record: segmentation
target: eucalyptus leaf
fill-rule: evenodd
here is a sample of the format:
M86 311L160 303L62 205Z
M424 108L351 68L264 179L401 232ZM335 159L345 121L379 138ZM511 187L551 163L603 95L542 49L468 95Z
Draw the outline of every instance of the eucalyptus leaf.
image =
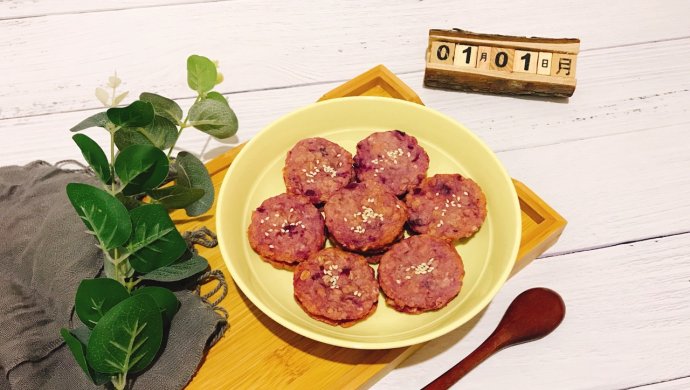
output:
M112 105L115 106L119 105L122 101L127 96L129 92L124 92L114 97L113 100Z
M211 178L205 166L197 157L190 153L186 152L180 152L177 157L174 164L177 172L176 181L178 186L203 190L204 194L200 199L185 208L186 212L189 216L197 216L205 213L211 208L214 200L215 192Z
M130 218L126 208L116 198L104 191L95 187L86 184L78 183L69 183L66 188L67 194L70 201L77 213L90 231L96 235L103 249L108 250L119 246L125 243L130 237L132 228Z
M174 316L178 311L180 303L174 294L167 288L155 286L146 286L138 289L133 292L133 295L146 294L153 298L159 308L165 322L165 323L170 324Z
M207 260L203 257L190 251L186 251L181 257L172 264L157 269L153 271L140 276L141 279L163 282L173 282L185 279L206 270L209 266Z
M171 147L175 142L178 135L176 124L169 119L159 115L155 115L153 123L147 127L140 129L140 132L146 136L154 145L161 149L166 149Z
M167 209L178 209L187 207L194 203L204 196L204 190L197 188L191 188L180 186L172 186L153 190L152 190L147 193L154 199L155 199Z
M161 345L163 333L163 323L158 306L153 298L146 294L139 294L126 299L111 309L93 329L87 348L87 360L90 366L97 371L109 374L135 373L143 370L148 367L158 353Z
M73 335L72 335L68 329L62 328L60 332L61 335L68 347L78 364L82 369L89 379L93 381L86 358L86 353L84 345Z
M191 55L187 60L187 78L188 84L191 89L196 91L200 94L210 91L215 86L217 78L217 71L216 66L212 61L205 57L196 55Z
M123 185L126 185L123 191L124 195L132 195L144 192L155 188L163 182L167 176L169 168L168 160L165 154L159 149L153 146L147 145L133 145L122 150L115 160L114 168L116 173Z
M193 104L189 111L189 117L190 125L208 134L220 139L228 138L236 133L238 128L238 121L236 115L228 105L213 99L204 99Z
M111 381L110 375L97 372L89 367L86 358L86 346L88 342L88 336L86 342L78 337L76 333L76 329L71 331L62 327L61 331L61 335L78 364L90 380L95 384L100 386Z
M115 305L129 297L129 294L126 288L116 280L108 278L100 278L96 279L88 279L82 280L78 287L75 298L75 310L80 320L89 328L93 328L104 315Z
M228 101L223 95L218 92L214 91L213 91L206 93L206 99L209 99L218 101L229 107L229 105Z
M186 249L186 243L178 231L163 206L155 204L148 204L129 211L133 227L132 234L125 247L130 254L129 259L131 265L137 272L144 273L150 272L156 269L173 263Z
M107 118L106 112L101 112L93 115L85 119L70 129L71 132L76 132L90 128L95 127L100 127L105 128L108 121L108 116Z
M114 142L119 150L123 150L130 146L135 145L147 145L154 146L152 142L143 134L139 130L139 128L120 128L114 135Z
M183 112L179 105L174 101L160 95L152 93L145 92L139 95L140 100L148 102L152 104L154 109L155 114L163 117L174 123L178 123L182 120Z
M106 184L110 183L112 177L111 176L110 167L105 153L98 144L89 137L83 134L75 134L72 138L81 150L82 154L87 162L102 182Z
M109 93L104 89L100 87L99 87L95 89L95 94L98 99L104 106L108 107L110 106L109 97Z
M140 277L141 279L162 282L173 282L183 280L199 273L207 269L209 265L206 259L198 255L187 252L182 257L174 263L164 267L159 268L155 270L145 274Z
M160 165L154 165L145 171L134 180L124 187L122 193L127 196L142 194L151 189L154 188L163 183L167 174L163 176L163 167ZM167 169L168 166L166 161L165 168Z
M132 128L128 127L122 128L116 132L114 138L116 146L121 150L133 145L141 144L154 146L160 149L167 149L173 145L178 135L177 127L168 119L158 115L155 115L153 120L149 126Z
M154 109L151 103L138 100L125 107L119 108L111 108L106 111L107 117L114 125L121 127L142 127L147 126L154 120Z

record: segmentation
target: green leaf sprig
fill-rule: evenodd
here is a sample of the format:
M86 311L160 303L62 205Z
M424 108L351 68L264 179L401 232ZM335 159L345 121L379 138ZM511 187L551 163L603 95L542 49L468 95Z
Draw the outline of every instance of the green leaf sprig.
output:
M193 55L187 59L187 83L198 95L186 116L176 101L153 93L143 92L137 100L124 107L117 107L129 93L116 91L122 81L115 75L109 78L106 88L96 88L96 96L108 109L85 119L70 130L76 132L95 127L103 128L110 134L109 157L93 139L81 133L72 136L85 159L101 183L100 187L79 183L69 183L66 189L69 200L104 254L104 278L82 280L75 296L75 312L85 327L70 330L62 328L61 334L76 361L93 383L100 385L110 382L115 389L126 389L129 376L148 368L158 354L164 334L179 306L179 301L169 289L158 286L143 286L148 282L162 283L179 281L193 276L209 268L206 259L188 250L187 245L168 214L170 209L184 209L189 216L201 216L212 207L214 196L213 184L204 164L194 155L184 151L172 156L183 129L191 127L220 139L234 135L238 128L237 118L225 97L212 89L223 80L216 63L203 56Z

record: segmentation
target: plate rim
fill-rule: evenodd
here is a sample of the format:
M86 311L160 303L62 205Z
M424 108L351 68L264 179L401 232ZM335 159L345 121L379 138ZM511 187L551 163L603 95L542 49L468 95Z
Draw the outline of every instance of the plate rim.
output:
M497 161L502 175L501 179L506 179L510 184L510 198L516 211L515 234L516 239L509 252L514 264L517 257L521 239L521 215L518 196L511 177L502 163L495 154L481 138L459 121L428 106L393 98L373 96L354 96L331 99L317 102L303 106L277 118L265 126L248 141L233 161L224 176L217 196L216 215L215 223L220 253L233 281L247 298L266 315L281 326L310 339L340 347L359 349L374 350L407 347L429 341L447 334L468 322L488 306L505 283L514 267L506 267L498 277L498 281L480 301L464 315L452 320L442 333L432 332L401 340L384 342L374 342L350 341L318 333L300 326L274 312L252 293L242 278L236 279L233 275L238 273L229 258L228 249L221 238L222 234L220 219L217 215L222 215L223 205L222 199L231 186L229 182L232 172L238 169L247 153L258 140L262 139L267 130L290 117L298 115L317 106L336 105L346 101L357 100L397 104L423 110L439 116L448 121L455 123L465 130L482 148Z

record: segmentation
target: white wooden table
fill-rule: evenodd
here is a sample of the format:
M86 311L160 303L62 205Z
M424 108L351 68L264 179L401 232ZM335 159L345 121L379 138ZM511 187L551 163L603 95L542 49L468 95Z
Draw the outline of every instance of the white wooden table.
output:
M529 1L519 5L511 1L386 1L338 2L332 1L104 0L2 0L0 6L0 165L23 164L39 158L50 162L81 157L67 129L100 108L92 92L116 69L133 98L143 91L159 92L189 106L192 94L186 87L185 58L194 52L219 60L226 81L220 87L240 118L240 132L228 142L221 143L192 130L184 133L179 145L207 160L250 138L273 119L313 101L334 86L382 62L419 93L425 104L463 122L494 148L512 176L524 182L570 221L558 244L508 282L482 316L469 325L430 343L374 386L379 389L420 388L475 348L493 329L510 301L524 289L542 285L559 291L567 304L567 315L561 327L545 339L504 350L474 370L457 385L465 389L690 389L690 23L690 3L684 0L652 1ZM427 29L453 27L491 33L582 38L575 96L566 101L447 92L422 88ZM87 133L105 145L105 132L94 130Z

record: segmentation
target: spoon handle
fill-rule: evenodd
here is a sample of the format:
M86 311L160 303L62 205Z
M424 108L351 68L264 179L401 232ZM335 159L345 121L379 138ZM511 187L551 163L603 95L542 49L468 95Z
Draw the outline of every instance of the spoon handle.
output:
M423 388L423 390L443 390L447 389L498 350L504 346L504 341L499 333L494 331L482 344L466 357L433 381Z

